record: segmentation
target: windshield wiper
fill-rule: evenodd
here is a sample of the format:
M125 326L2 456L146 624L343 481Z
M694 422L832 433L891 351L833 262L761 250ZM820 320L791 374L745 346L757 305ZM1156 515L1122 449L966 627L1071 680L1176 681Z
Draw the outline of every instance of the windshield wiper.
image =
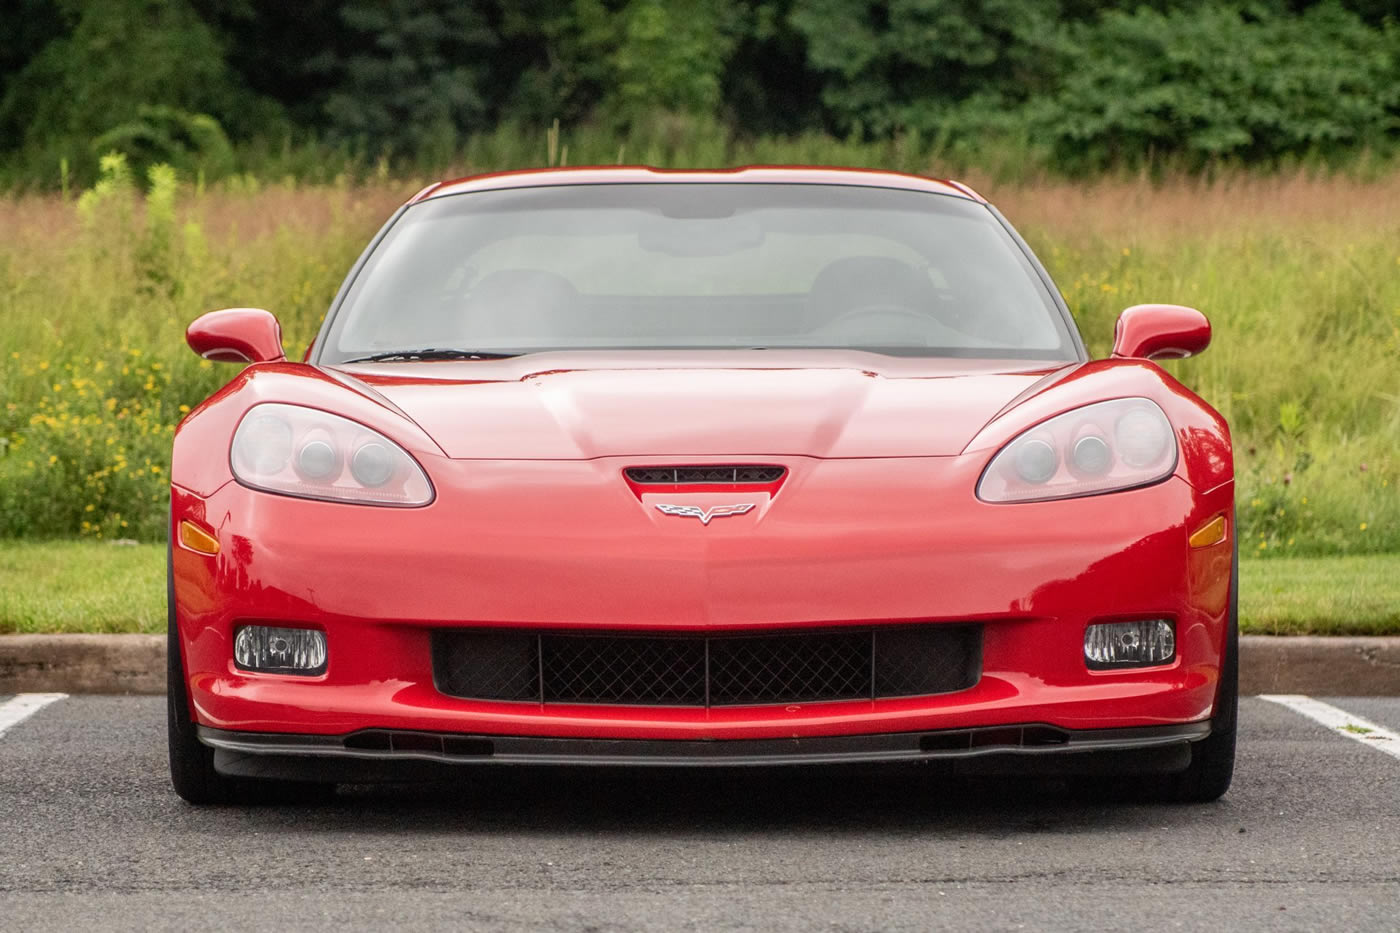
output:
M346 363L398 361L467 360L490 360L511 358L521 355L516 353L444 348L425 348L414 350L402 350L383 352L341 362Z

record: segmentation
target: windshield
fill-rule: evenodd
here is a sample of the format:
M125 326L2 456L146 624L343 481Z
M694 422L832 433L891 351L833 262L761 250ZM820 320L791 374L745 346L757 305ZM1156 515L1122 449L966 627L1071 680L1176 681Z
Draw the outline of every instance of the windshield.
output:
M560 349L850 348L893 354L1008 359L1074 360L1078 355L1064 319L1023 250L985 205L956 197L895 189L799 184L659 183L537 187L453 195L412 205L393 225L356 277L329 330L323 361L333 363L396 353L410 359L475 358Z

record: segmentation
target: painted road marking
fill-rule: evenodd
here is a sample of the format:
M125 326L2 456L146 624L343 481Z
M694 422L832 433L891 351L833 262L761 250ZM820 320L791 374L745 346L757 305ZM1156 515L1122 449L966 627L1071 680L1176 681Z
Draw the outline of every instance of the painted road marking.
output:
M1307 696L1297 695L1260 695L1259 699L1282 705L1329 728L1336 733L1357 741L1393 757L1400 758L1400 735L1377 724L1339 708Z
M66 698L67 694L60 693L36 694L20 694L0 705L0 735L46 706Z

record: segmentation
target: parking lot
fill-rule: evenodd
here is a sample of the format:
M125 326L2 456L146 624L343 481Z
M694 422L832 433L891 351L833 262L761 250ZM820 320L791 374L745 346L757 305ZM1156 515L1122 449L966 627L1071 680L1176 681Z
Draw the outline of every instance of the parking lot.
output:
M908 770L852 773L802 769L739 772L467 770L453 786L342 788L334 803L322 806L194 809L180 802L167 785L163 698L69 697L42 706L0 697L0 929L424 928L1074 929L1400 929L1400 758L1385 730L1400 732L1400 699L1325 699L1326 707L1244 699L1235 786L1220 803L1198 807L1120 803L1062 782L1015 780L947 782Z

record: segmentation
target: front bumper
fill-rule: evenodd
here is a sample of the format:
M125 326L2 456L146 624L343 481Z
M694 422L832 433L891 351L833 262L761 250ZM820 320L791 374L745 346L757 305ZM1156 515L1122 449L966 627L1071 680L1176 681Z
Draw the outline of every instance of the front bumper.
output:
M781 492L749 513L703 523L661 514L619 480L630 459L558 462L445 461L428 463L438 498L427 508L396 510L309 501L259 493L228 482L206 499L175 486L172 520L192 520L216 534L222 550L213 558L176 547L173 557L176 621L196 723L228 732L336 736L372 729L542 739L710 742L901 734L1037 723L1073 731L1199 724L1212 714L1227 620L1231 546L1189 549L1189 533L1232 505L1229 484L1204 495L1177 476L1150 488L1075 500L990 506L971 495L983 457L842 461L778 458L791 472ZM980 623L983 631L981 677L972 688L940 695L779 705L684 708L485 701L448 697L434 686L431 635L443 628L719 633L802 630L909 623ZM327 631L330 659L326 672L314 678L237 670L230 656L234 629L247 621L319 627ZM1134 670L1088 671L1082 659L1084 628L1093 621L1170 617L1176 625L1177 655L1171 664Z

